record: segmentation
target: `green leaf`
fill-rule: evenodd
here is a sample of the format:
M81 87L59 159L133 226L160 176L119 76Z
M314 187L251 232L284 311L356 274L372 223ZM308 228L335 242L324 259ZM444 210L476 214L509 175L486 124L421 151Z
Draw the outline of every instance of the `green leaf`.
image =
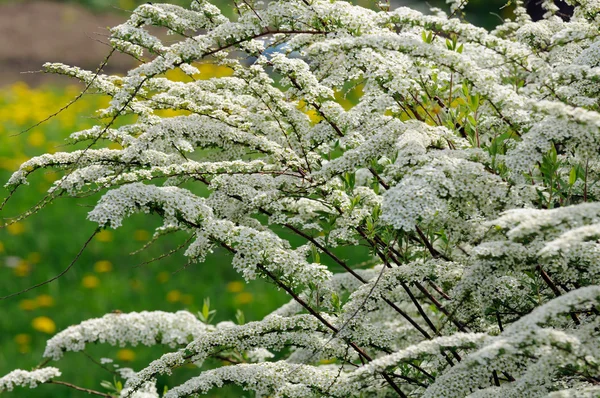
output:
M448 39L446 39L446 45L448 49L449 50L453 50L451 41Z
M341 304L339 296L334 292L332 294L332 303L335 309L339 312L341 309Z
M569 185L572 186L576 182L577 178L577 171L575 167L572 167L569 174Z
M203 304L202 310L202 314L205 319L207 319L210 314L210 303L209 298L205 298Z
M237 324L241 325L245 324L245 316L243 311L237 308L235 317Z
M112 383L108 381L104 380L100 382L101 387L102 387L108 390L114 391L116 390Z
M314 246L312 246L312 252L313 262L316 263L320 263L320 255L316 247Z

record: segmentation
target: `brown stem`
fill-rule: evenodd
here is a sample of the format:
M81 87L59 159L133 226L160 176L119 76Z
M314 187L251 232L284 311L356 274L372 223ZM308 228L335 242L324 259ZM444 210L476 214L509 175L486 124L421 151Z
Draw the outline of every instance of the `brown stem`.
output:
M443 297L447 300L452 300L452 299L448 294L444 292L442 288L441 288L436 284L432 281L428 281L428 284L437 292Z
M402 287L408 295L422 317L425 321L429 327L435 334L439 336L439 332L433 323L423 309L421 305L405 282L401 282Z
M500 312L497 311L496 314L497 321L499 328L500 332L502 332L504 331L501 318Z
M449 318L461 332L467 333L468 329L464 325L448 312L445 308L420 282L415 282L415 286L435 305L437 309Z
M369 171L375 176L378 181L378 183L382 186L387 190L390 188L389 184L386 183L378 174L372 167L368 167Z
M498 371L494 370L493 369L492 376L493 374L494 384L499 387L500 385L500 383L497 372Z
M338 333L339 329L332 325L293 291L290 287L280 281L278 278L262 265L258 263L257 268L263 272L282 289L291 296L291 297L324 325L328 328L333 331L334 335ZM353 342L349 341L348 344L358 353L360 357L365 359L368 363L373 359L361 348ZM407 397L387 374L381 373L382 376L395 391L403 398L407 398ZM236 250L221 241L221 246L225 248L232 253L236 253Z
M543 268L539 265L535 268L539 271L542 278L547 285L548 285L555 295L557 297L561 296L561 292L553 281ZM572 319L575 323L577 325L581 324L580 323L578 316L574 313L571 312L570 315Z
M418 225L415 224L415 227L416 231L430 253L434 258L441 258L447 261L451 261L448 257L441 253L437 251L429 241L426 236L423 232Z
M80 387L73 384L62 381L56 380L50 380L45 383L48 384L53 384L62 385L78 391L84 392L88 394L99 396L107 398L113 398L116 396L114 395L108 394L93 390Z
M337 256L311 236L305 233L299 229L290 224L283 224L283 226L289 229L298 235L306 239L326 254L337 263L341 266L349 273L355 277L355 278L363 283L368 282L353 270L343 261L337 257ZM260 212L266 215L271 215L271 213L263 209L259 209Z
M416 329L427 339L432 339L431 335L427 332L417 323L407 314L402 310L394 303L390 300L386 298L382 299L392 308L402 316Z

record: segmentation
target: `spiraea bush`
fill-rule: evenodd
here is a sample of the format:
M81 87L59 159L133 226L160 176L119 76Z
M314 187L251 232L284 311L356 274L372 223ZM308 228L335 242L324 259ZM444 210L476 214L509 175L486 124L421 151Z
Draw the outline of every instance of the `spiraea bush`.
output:
M428 15L406 8L370 10L342 2L319 0L284 0L265 3L237 2L238 18L229 20L207 1L194 1L189 9L160 3L139 6L126 23L111 29L112 48L140 59L140 65L123 76L109 76L59 64L46 64L47 71L72 76L113 99L107 108L98 111L98 126L70 136L83 149L40 156L25 162L7 183L11 191L26 183L29 175L43 168L63 173L33 213L59 195L103 194L88 217L102 228L118 228L132 212L156 213L165 219L154 238L177 230L190 234L185 250L190 262L201 262L214 250L230 252L232 265L245 279L264 278L290 295L290 302L259 322L209 324L210 314L148 312L108 315L69 327L48 340L44 364L31 371L17 370L0 379L0 390L58 382L73 387L49 361L58 361L66 351L79 351L92 342L116 345L166 345L173 350L141 369L118 369L124 381L98 395L128 397L179 397L205 393L226 384L237 384L256 396L299 397L325 396L478 397L600 397L600 201L600 113L600 1L568 0L575 10L570 18L560 17L552 1L544 1L545 18L534 23L517 0L515 16L490 32L463 21L460 3L453 4L450 16L437 9ZM154 381L186 364L196 364L199 375L159 393ZM231 75L201 81L196 63L209 62L231 69ZM373 260L366 265L344 255L345 246L369 249ZM165 27L173 35L167 44L149 32L147 26ZM202 368L206 358L219 358L230 366ZM185 81L169 79L166 74L175 68L189 77ZM135 115L134 121L116 129L114 122L125 115ZM342 100L350 93L361 93L353 105ZM280 231L295 235L304 243L291 243Z

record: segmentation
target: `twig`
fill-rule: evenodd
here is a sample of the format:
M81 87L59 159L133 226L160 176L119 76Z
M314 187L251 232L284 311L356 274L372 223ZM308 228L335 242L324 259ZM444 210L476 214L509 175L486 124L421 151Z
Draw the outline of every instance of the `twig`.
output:
M55 276L47 280L15 293L6 296L0 297L0 300L4 300L11 297L17 296L24 293L42 286L47 284L59 278L68 272L76 262L79 258L85 249L94 237L100 230L100 228L96 228L94 232L88 239L75 257L72 261L67 268L65 268L62 272Z
M93 395L109 398L113 398L116 396L114 395L108 394L93 390L80 387L73 384L62 381L56 380L50 380L45 383L48 384L53 384L62 385L78 391L84 392Z

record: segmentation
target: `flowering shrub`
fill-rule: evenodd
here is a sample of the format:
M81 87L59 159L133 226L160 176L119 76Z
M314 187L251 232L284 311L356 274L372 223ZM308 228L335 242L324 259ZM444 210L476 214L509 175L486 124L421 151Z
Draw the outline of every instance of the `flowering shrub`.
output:
M600 3L592 0L570 1L576 8L569 22L558 17L553 2L545 2L546 18L533 23L518 1L515 16L490 33L437 10L430 16L405 8L372 11L342 2L318 0L281 0L261 6L238 4L239 17L232 22L206 1L193 1L190 10L170 5L142 4L125 24L112 29L112 48L139 58L142 64L123 77L103 75L60 64L46 64L47 71L74 76L112 99L96 127L71 134L73 143L87 143L85 149L39 156L24 163L7 184L14 192L36 169L57 169L63 172L39 207L60 195L86 195L107 190L88 216L101 229L118 227L134 212L156 213L165 220L154 237L180 230L190 234L186 252L191 262L201 262L214 250L230 252L232 265L246 280L265 278L290 295L291 301L259 322L211 324L208 309L198 319L188 312L113 314L72 326L48 340L45 363L91 343L165 345L174 349L140 370L119 369L124 381L102 396L157 397L156 378L189 363L199 367L198 376L163 393L165 397L189 396L234 383L261 396L542 397L591 397L600 395L600 316L600 256L599 149ZM16 371L0 379L0 389L55 381L60 373L54 367L32 372ZM231 69L233 75L201 81L193 63L207 60ZM342 247L366 247L374 260L366 265L337 255ZM166 45L144 28L151 25L163 27L182 39ZM362 93L356 104L344 107L336 99L359 87ZM206 358L219 358L232 365L209 369L201 367ZM189 76L189 81L171 81L164 73L177 68ZM136 121L117 128L112 124L124 115L137 115ZM280 237L283 229L303 239L299 245Z

